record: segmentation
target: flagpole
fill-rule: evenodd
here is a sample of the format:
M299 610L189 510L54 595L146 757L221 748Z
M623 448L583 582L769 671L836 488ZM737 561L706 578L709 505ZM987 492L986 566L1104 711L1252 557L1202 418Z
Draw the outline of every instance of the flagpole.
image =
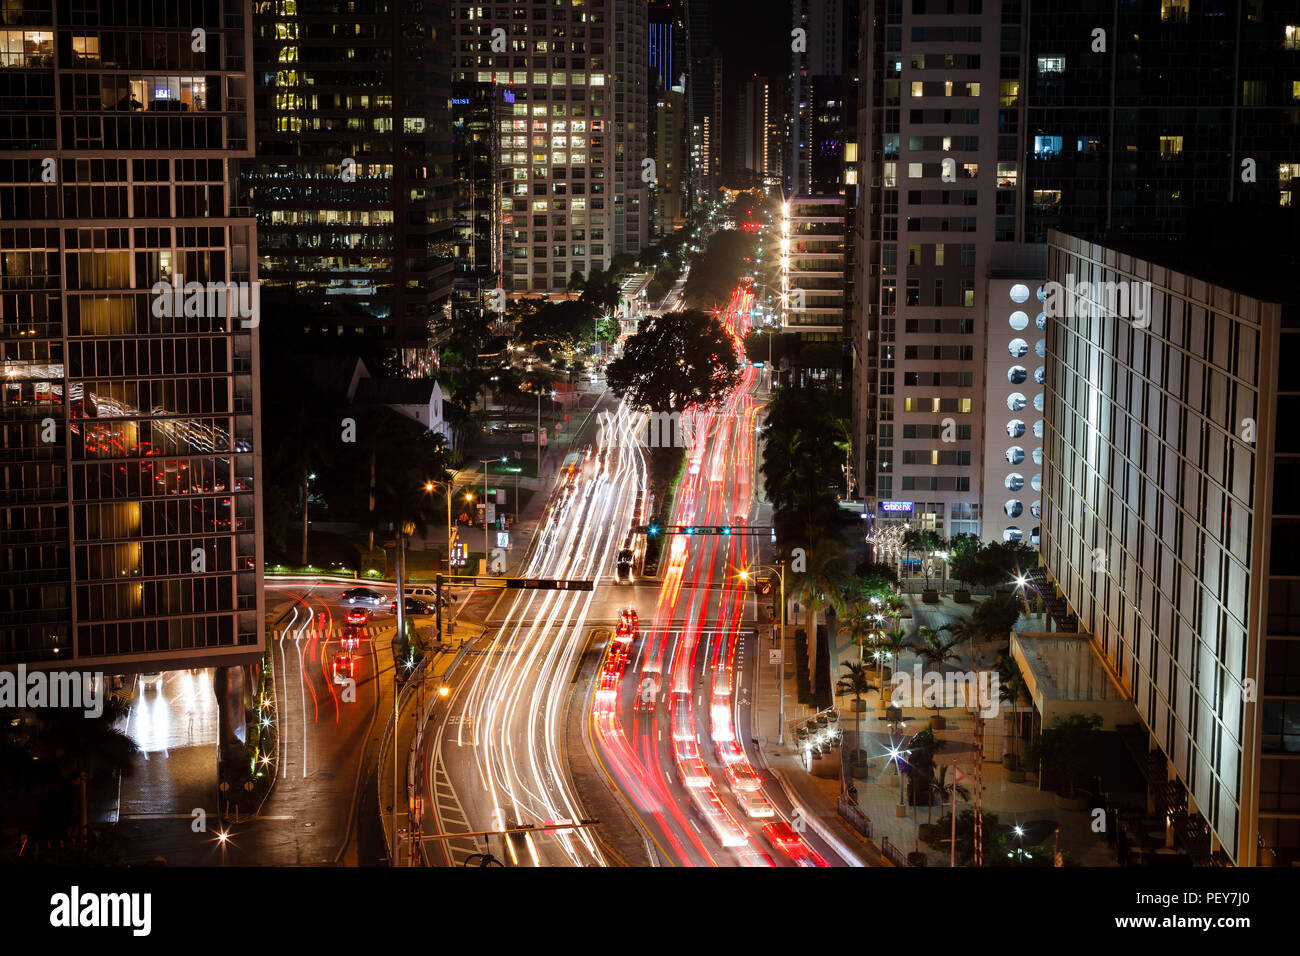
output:
M954 780L952 786L951 813L952 818L951 825L950 858L950 867L955 869L955 856L956 812L956 797L957 793L956 789L957 785L956 774L954 774Z

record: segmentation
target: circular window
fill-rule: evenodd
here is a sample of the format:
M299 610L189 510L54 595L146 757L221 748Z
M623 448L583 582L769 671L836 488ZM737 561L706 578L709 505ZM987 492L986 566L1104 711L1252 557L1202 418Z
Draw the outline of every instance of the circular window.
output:
M1036 518L1041 518L1041 502L1037 500L1031 503L1030 510L1031 515Z
M1024 420L1014 419L1007 423L1006 427L1006 431L1009 437L1014 438L1018 438L1025 434L1026 427Z
M1026 340L1022 338L1015 338L1008 344L1008 350L1012 357L1019 358L1027 354L1029 346Z
M1041 439L1043 436L1043 429L1044 427L1042 419L1035 421L1032 430L1035 437Z
M1034 373L1034 379L1036 383L1042 385L1045 381L1045 366L1038 366Z
M1004 483L1007 490L1014 491L1020 491L1024 485L1024 480L1023 475L1014 472L1007 475Z
M1013 446L1008 448L1005 454L1006 460L1012 465L1019 465L1024 461L1025 457L1024 451L1021 446Z
M1038 412L1042 413L1044 409L1044 397L1042 392L1036 394L1033 400L1034 407Z
M1045 330L1046 326L1046 316L1045 312L1041 312L1036 316L1035 323L1036 327L1041 330Z
M1023 331L1028 327L1029 321L1027 314L1022 311L1015 311L1009 317L1009 323L1012 329L1016 331Z
M1026 367L1018 365L1009 368L1008 373L1008 379L1011 384L1016 385L1022 384L1026 381L1028 374Z
M1022 531L1017 527L1014 526L1004 529L1003 536L1004 542L1014 542L1021 541L1023 536Z
M1036 297L1038 301L1042 302L1046 302L1047 295L1044 286L1040 285L1036 291Z
M1041 492L1042 482L1041 475L1037 474L1031 477L1030 485L1035 492Z
M1036 526L1031 530L1031 543L1036 546L1040 543L1040 528Z
M1022 303L1028 300L1030 294L1028 286L1021 283L1017 283L1010 288L1010 296L1013 301L1017 303Z
M1045 338L1040 338L1035 344L1034 350L1036 355L1040 358L1045 358Z
M1041 447L1036 447L1031 454L1032 459L1036 465L1041 466L1043 456Z
M1020 516L1023 511L1022 503L1017 499L1008 499L1004 504L1004 511L1007 516L1013 518Z
M1014 392L1007 398L1007 405L1010 411L1017 412L1022 410L1026 407L1027 401L1026 396L1020 392Z

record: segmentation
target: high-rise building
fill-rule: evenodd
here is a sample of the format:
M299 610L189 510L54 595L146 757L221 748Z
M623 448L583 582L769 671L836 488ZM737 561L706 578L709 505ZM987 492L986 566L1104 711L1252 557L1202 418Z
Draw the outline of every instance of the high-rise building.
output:
M616 51L616 12L627 24L630 9L619 0L597 0L579 5L484 6L464 0L455 0L455 72L458 80L502 84L513 101L501 121L506 240L513 275L511 292L563 290L573 273L608 268L620 244L627 245L628 215L615 216L615 197L647 207L641 175L641 144L626 144L627 125L645 112L633 102L645 89L625 86L622 127L615 120ZM630 19L640 22L639 49L645 50L644 2ZM638 236L647 223L643 213L634 217ZM627 61L644 78L646 67L643 55L639 66ZM621 193L612 187L617 178L624 187ZM616 142L624 142L622 154L615 153ZM635 184L620 178L635 173Z
M311 335L331 338L361 336L398 347L409 371L431 371L435 360L432 344L438 324L449 318L453 276L453 192L449 5L431 0L358 0L341 13L334 3L255 1L252 61L256 77L257 150L243 172L243 187L258 219L264 294Z
M1290 202L1288 184L1300 174L1300 127L1295 120L1300 94L1294 63L1300 44L1300 3L1255 0L1229 5L1176 0L1115 4L1109 0L1086 0L1069 4L1027 4L1027 54L1018 77L1007 71L999 80L998 96L1021 107L1025 132L1023 216L1027 241L1043 242L1052 227L1083 237L1118 236L1157 239L1180 235L1195 208L1218 203L1273 205Z
M249 79L252 22L247 1L183 2L168 4L74 4L8 3L0 7L0 330L4 382L0 392L0 666L59 667L114 673L230 664L222 680L259 656L264 646L261 536L256 244L253 218L236 204L236 165L252 153Z
M863 5L860 18L861 65L857 111L859 215L855 232L855 288L853 293L855 468L872 522L909 520L912 526L951 534L981 532L985 379L985 328L988 279L1006 246L1016 243L1014 181L998 174L1002 151L1015 143L1002 143L1000 105L996 95L1003 54L1015 58L1020 44L1020 4L971 1L944 6L874 2ZM880 509L881 500L906 503Z
M657 237L666 235L687 223L687 200L686 181L688 150L685 136L686 124L686 95L684 87L676 86L658 94L656 109L655 152L657 180L652 191L653 201L653 234Z
M776 176L780 166L778 128L776 121L777 105L774 101L774 89L766 77L755 75L744 81L736 115L736 147L733 153L735 164L733 175L738 175L734 185L751 185L741 181L746 177L760 183L769 176Z
M503 195L499 173L501 150L500 118L509 106L505 99L508 90L498 84L465 82L454 84L452 98L454 167L456 174L454 209L455 262L452 319L457 327L472 326L485 320L492 290L509 288L511 277L503 271L504 259Z
M650 168L646 161L654 158L650 152L648 132L652 89L646 67L648 60L648 13L646 0L614 0L614 26L612 48L614 96L614 254L638 254L648 241L650 213L649 192Z
M722 58L713 44L710 0L685 0L687 45L690 65L687 85L691 150L691 204L717 198L718 190L723 186L723 79Z
M853 118L845 116L845 98L853 95L852 85L858 70L858 25L859 3L854 0L792 0L792 29L802 31L802 50L792 43L789 95L789 187L794 193L823 194L839 191L828 187L826 177L840 176L844 170L842 132L853 125Z
M1144 727L1135 736L1156 810L1169 818L1196 862L1290 865L1300 862L1300 729L1300 558L1300 520L1286 498L1300 471L1300 448L1292 422L1300 409L1300 327L1293 288L1295 227L1277 241L1254 244L1250 230L1264 226L1258 213L1190 246L1162 243L1101 245L1056 232L1049 232L1045 411L1041 554L1047 569L1114 679L1132 700Z

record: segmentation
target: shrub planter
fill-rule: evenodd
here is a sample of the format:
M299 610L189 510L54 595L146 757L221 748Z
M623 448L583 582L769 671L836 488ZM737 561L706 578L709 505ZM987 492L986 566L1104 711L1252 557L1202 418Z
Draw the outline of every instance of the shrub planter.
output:
M930 719L931 729L937 731L946 729L946 719L943 715L935 713Z
M855 699L851 701L851 711L857 713L864 712L866 709L866 701L863 699Z
M968 604L972 602L972 595L970 590L966 589L958 589L954 591L953 598L954 602L960 604Z
M911 867L925 867L928 863L928 856L923 852L916 851L907 853L907 861Z
M1019 755L1012 753L1005 753L1003 756L1003 765L1009 782L1021 783L1025 782L1026 777L1026 773L1024 769L1021 765Z
M869 779L869 764L865 761L852 764L850 770L851 775L854 779L865 780Z
M932 604L938 604L940 600L939 597L939 593L937 589L927 588L922 590L922 597L923 603Z
M902 804L895 804L895 815L899 818L904 818L907 814L907 807Z
M1091 799L1091 795L1088 791L1076 790L1070 793L1057 792L1054 796L1054 805L1060 809L1072 811L1082 811L1087 809Z

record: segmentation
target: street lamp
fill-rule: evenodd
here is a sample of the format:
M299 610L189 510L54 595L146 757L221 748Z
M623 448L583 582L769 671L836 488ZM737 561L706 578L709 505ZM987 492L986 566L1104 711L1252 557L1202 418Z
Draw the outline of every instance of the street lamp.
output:
M786 590L783 566L778 565L758 565L753 567L753 571L772 571L778 575L780 590L779 628L781 656L778 681L779 695L778 745L784 745L784 696L785 650L785 628ZM742 568L737 575L742 582L747 582L751 576L751 568Z
M483 465L484 477L483 515L484 519L484 566L485 570L490 566L488 562L490 551L489 543L488 500L489 496L488 481L489 474L488 465L498 461L503 464L508 462L508 456L500 456L499 458L479 459L479 463Z
M453 491L450 481L437 481L430 479L424 483L424 489L426 493L431 493L441 486L445 492L447 515L446 521L447 525L447 551L448 563L450 567L452 536L451 503Z

